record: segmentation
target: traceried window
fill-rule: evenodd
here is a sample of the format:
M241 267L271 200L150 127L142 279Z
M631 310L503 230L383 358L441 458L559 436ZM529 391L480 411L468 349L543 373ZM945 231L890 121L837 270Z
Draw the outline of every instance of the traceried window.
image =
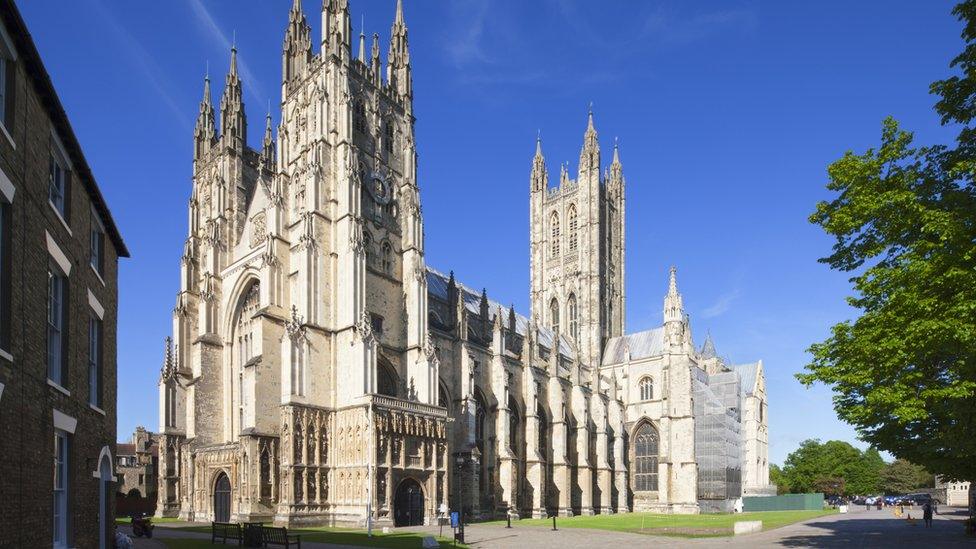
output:
M559 306L558 301L554 298L550 304L550 319L551 327L554 333L558 332L559 328Z
M394 128L393 123L391 119L386 119L384 126L384 149L391 154L394 150Z
M514 454L519 455L519 427L521 423L518 408L514 398L509 397L509 437L508 444L510 449Z
M551 238L550 243L550 256L553 258L558 258L560 251L560 223L558 213L554 212L550 218L550 234Z
M364 231L363 240L364 251L366 259L366 265L373 268L375 260L375 254L373 248L373 241L371 236L369 232Z
M634 438L635 455L633 473L635 491L658 491L658 452L659 440L657 432L650 424L646 423L640 427Z
M575 295L571 294L567 302L567 308L569 327L569 332L574 341L579 345L579 326L577 301Z
M538 450L539 454L544 461L547 461L548 453L548 438L550 427L548 423L546 414L541 402L538 406L537 413L539 425L538 426Z
M653 385L653 378L647 376L640 379L639 384L640 399L644 401L653 400L654 396Z
M366 132L366 111L365 104L361 101L357 101L354 106L354 127L356 131L365 134Z
M260 285L255 281L247 290L242 298L238 309L234 334L234 338L236 346L237 386L238 430L242 429L245 404L244 385L244 368L255 355L256 322L252 319L260 304Z
M568 244L570 252L575 252L578 247L578 217L575 205L570 205L567 216L568 220Z

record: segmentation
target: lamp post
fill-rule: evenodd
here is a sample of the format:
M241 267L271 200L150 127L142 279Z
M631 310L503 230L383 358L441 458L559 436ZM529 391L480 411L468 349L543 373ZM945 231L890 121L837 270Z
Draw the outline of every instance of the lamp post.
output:
M455 453L455 461L457 473L455 481L455 494L456 510L458 514L458 529L455 535L455 540L464 543L464 533L463 504L461 498L462 491L461 488L463 476L463 468L466 460L462 451Z

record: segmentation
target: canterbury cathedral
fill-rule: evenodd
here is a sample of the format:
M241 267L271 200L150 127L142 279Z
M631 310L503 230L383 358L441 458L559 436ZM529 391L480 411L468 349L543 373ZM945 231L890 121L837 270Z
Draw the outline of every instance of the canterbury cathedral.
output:
M663 299L661 326L638 333L625 332L625 178L617 146L605 166L592 111L587 119L575 178L565 166L551 181L540 140L528 166L531 309L524 315L455 278L449 268L427 266L414 134L412 64L402 4L396 3L387 53L382 59L378 35L353 37L348 0L325 0L321 9L321 40L315 43L300 0L290 10L282 51L280 122L275 128L268 114L259 150L250 147L235 48L216 106L206 78L194 133L188 233L180 263L180 285L160 378L159 515L197 521L272 521L278 524L423 524L448 510L462 510L469 519L639 512L695 513L730 509L741 495L768 493L766 394L762 361L737 366L719 357L710 338L695 346L674 270L660 276Z

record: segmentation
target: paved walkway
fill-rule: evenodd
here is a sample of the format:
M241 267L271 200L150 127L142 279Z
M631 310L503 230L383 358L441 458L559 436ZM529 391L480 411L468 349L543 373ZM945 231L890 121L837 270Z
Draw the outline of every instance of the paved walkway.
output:
M755 534L736 537L690 539L563 527L556 531L544 527L520 526L516 520L511 530L499 525L473 524L465 527L468 546L479 549L511 548L568 549L575 547L599 548L604 547L619 549L627 547L696 548L706 549L723 548L802 547L857 549L872 548L948 548L963 547L976 548L976 538L964 537L962 522L966 515L962 510L946 511L936 516L932 528L925 528L920 518L911 522L895 516L889 508L881 511L856 510L848 514L838 514L814 519ZM210 539L208 534L181 531L168 528L179 524L159 524L155 530L156 538L185 538ZM154 540L132 538L138 549L160 549L161 545ZM303 543L303 547L314 549L355 549L350 546L316 543ZM403 529L438 533L436 525ZM444 529L445 535L450 536L449 529ZM911 514L920 517L920 510ZM129 527L119 527L127 532Z

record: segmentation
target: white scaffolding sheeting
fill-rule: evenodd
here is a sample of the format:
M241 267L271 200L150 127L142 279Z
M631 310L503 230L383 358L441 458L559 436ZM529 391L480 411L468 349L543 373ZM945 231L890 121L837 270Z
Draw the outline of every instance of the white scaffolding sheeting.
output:
M694 381L695 451L698 467L698 500L732 500L741 497L742 442L741 429L742 392L740 374L734 370L709 375L700 369Z

